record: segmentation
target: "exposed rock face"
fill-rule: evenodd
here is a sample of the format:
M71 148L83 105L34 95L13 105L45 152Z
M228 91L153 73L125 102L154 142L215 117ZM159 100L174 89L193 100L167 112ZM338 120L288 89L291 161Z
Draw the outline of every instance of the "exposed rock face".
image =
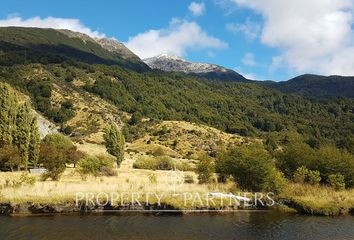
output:
M110 38L92 38L89 36L83 33L78 32L74 32L66 29L59 29L60 32L65 34L71 38L78 38L85 42L91 41L92 42L98 43L101 47L112 53L116 54L124 59L131 60L139 60L141 59L128 49L125 45L118 41L114 39Z
M38 118L38 127L41 139L42 139L47 135L53 133L58 133L58 129L59 129L56 125L52 123L41 115L34 111L34 113Z
M115 53L125 59L139 59L139 57L137 56L125 46L125 45L118 41L114 39L106 38L103 38L99 39L95 39L103 48L113 53Z
M223 81L248 81L243 76L234 71L214 64L204 63L190 62L178 57L165 54L162 54L151 58L148 58L143 60L150 68L154 69L158 69L163 71L174 72L182 72L187 74L196 75L202 77Z

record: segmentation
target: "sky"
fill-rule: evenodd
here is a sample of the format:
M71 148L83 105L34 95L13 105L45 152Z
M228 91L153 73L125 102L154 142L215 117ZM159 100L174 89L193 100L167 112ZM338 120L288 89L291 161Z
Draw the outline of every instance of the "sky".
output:
M234 70L251 79L264 80L286 80L301 74L309 73L327 75L354 75L354 0L195 0L84 0L62 0L58 1L38 0L0 0L0 26L17 26L55 28L64 28L85 33L94 37L110 37L119 40L140 57L145 58L165 53L185 58L190 61L214 63Z

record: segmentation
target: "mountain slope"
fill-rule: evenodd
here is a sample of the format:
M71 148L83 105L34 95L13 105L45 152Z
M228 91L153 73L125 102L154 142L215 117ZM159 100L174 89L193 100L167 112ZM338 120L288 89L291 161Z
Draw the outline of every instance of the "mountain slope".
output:
M0 34L0 41L7 44L0 45L0 81L7 82L31 97L34 107L48 118L62 126L65 133L69 134L79 140L91 138L95 133L100 132L105 123L112 121L119 122L120 116L127 123L131 114L141 115L145 118L160 120L174 120L201 123L232 134L265 138L269 136L280 142L287 142L289 133L300 133L304 140L314 140L324 143L334 143L349 149L354 147L349 140L354 134L353 116L354 102L350 99L342 99L318 101L283 93L251 83L209 81L184 74L184 73L153 71L143 72L121 65L103 61L98 64L84 64L82 56L76 53L87 52L95 59L105 60L104 56L113 59L113 55L96 43L78 38L73 38L52 29L31 29L11 28L8 35ZM61 48L57 44L63 44L71 47ZM136 132L144 134L143 129ZM8 44L13 48L7 49ZM46 46L42 49L41 44Z
M217 65L205 63L200 63L190 62L178 57L170 56L166 54L162 54L154 57L145 59L143 60L149 67L153 69L157 69L168 72L182 72L187 74L205 78L212 80L215 80L227 82L245 82L248 80L236 72Z
M284 82L274 82L270 81L264 82L258 82L259 84L270 87L276 89L285 93L290 93L302 95L312 98L324 98L345 97L354 98L354 77L334 76L324 76L308 74L304 74Z
M123 46L117 47L118 43L112 48L112 41L102 40L98 41L82 33L77 33L67 30L42 29L38 28L4 27L0 27L0 47L2 51L2 60L1 65L19 64L28 62L37 63L61 63L69 59L73 59L92 64L97 64L118 65L138 71L146 71L150 68L138 58L131 53L127 55L128 50L123 50ZM43 62L44 57L47 62Z

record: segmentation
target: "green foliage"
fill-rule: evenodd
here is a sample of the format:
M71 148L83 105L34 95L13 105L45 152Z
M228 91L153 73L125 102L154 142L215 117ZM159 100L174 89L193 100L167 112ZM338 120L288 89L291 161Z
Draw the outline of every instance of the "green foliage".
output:
M0 148L0 167L2 168L7 167L5 168L10 168L12 172L13 171L15 167L19 167L20 166L22 162L20 153L18 149L15 145L5 145Z
M308 172L307 179L308 183L314 185L319 184L321 180L320 172L316 170L309 170Z
M16 96L12 89L11 89L9 85L1 83L0 84L0 146L5 145L12 144L13 138L13 132L15 128L15 123L18 107L18 101Z
M303 166L311 170L311 174L313 174L314 179L314 183L318 183L318 172L320 173L320 177L324 182L328 180L329 175L336 174L340 174L344 176L346 186L350 187L354 186L354 156L347 151L338 149L336 147L329 145L322 146L318 149L312 149L307 144L299 143L293 143L286 146L282 152L278 153L277 157L279 166L282 171L284 171L289 178L294 175L295 170ZM310 170L308 174L310 174Z
M64 172L67 164L74 164L84 155L78 151L76 147L69 138L60 134L48 134L43 140L40 147L40 156L39 163L43 165L47 169L47 173L43 174L43 180L50 178L53 180L58 180L63 172Z
M43 181L49 178L50 178L55 181L60 179L61 174L65 171L66 165L66 159L67 155L65 151L61 148L54 145L48 144L41 144L40 152L40 156L39 163L43 165L43 166L47 171L41 175Z
M77 170L84 180L88 176L86 175L91 175L95 177L102 176L112 176L116 175L116 173L113 169L114 163L114 159L104 156L88 156L84 158L80 160L79 159Z
M37 122L37 117L34 117L32 120L30 127L30 133L29 152L29 163L30 163L35 167L37 167L38 159L39 159L40 145L40 135Z
M330 174L327 179L327 181L328 185L332 187L336 190L338 191L346 189L345 188L345 180L343 175L339 174Z
M293 181L297 183L305 183L306 179L308 175L309 171L306 167L302 166L302 167L297 168L293 175Z
M271 157L267 151L260 145L251 145L249 146L243 146L233 149L226 153L219 156L217 162L217 169L219 173L232 175L238 186L245 190L256 191L271 191L276 192L281 191L281 187L286 183L281 173L276 169Z
M28 166L29 148L30 140L30 136L32 117L31 118L30 108L28 104L24 104L19 107L18 113L16 119L16 130L15 134L14 143L18 148L21 156L22 162L22 163L27 171Z
M67 137L61 134L53 133L55 134L49 134L43 139L42 143L54 146L58 148L60 148L64 149L74 147L74 145L70 139L70 138Z
M199 162L196 168L195 172L196 172L198 176L198 180L200 184L212 182L212 177L215 171L215 165L214 160L210 157L206 156L202 156L199 158Z
M186 171L190 171L191 167L186 163L174 160L167 156L161 156L157 157L149 156L139 156L133 165L133 168L139 169L160 170L173 170Z
M130 120L129 119L129 124L131 125L135 125L139 123L140 121L141 123L142 118L142 114L139 112L134 112L136 113L132 114L132 116Z
M27 173L22 173L20 177L20 185L24 185L22 184L33 186L36 182L36 178L33 176L31 176Z
M105 131L104 138L107 151L109 153L117 158L117 164L119 167L124 158L124 153L125 141L124 136L122 133L115 125L111 124L110 126L105 129Z

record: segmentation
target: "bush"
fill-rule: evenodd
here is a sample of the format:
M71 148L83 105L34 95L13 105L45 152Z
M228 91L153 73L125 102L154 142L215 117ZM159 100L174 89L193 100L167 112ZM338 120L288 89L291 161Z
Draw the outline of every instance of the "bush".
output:
M160 157L146 156L139 156L133 165L133 168L139 169L160 170L172 170L187 171L191 170L191 168L188 163L184 162L180 162L172 159L172 158L165 156Z
M308 175L309 170L305 167L304 166L297 168L295 172L294 171L293 180L295 183L303 183L305 182Z
M53 180L59 180L60 176L65 170L67 164L74 164L84 155L78 151L76 147L71 141L68 137L66 137L61 134L48 134L43 140L41 144L40 150L40 154L39 163L43 165L48 171L42 175L42 179L45 180L50 177Z
M22 173L20 177L20 180L21 184L24 184L32 186L35 184L36 180L37 179L33 176L31 176L27 173Z
M150 183L154 184L158 183L157 182L156 174L152 173L149 173L148 177L150 182Z
M211 182L211 179L215 171L215 167L214 160L208 156L203 156L198 160L200 160L198 164L196 170L197 175L198 173L198 179L200 184L204 183L208 183Z
M345 188L345 180L343 175L339 174L332 174L328 176L327 183L336 190L344 190Z
M308 183L312 185L314 185L319 184L321 180L320 173L319 171L315 170L309 170L308 172L307 179Z
M164 156L165 154L165 152L163 148L161 147L159 147L151 151L151 154L156 157L160 156Z
M160 170L170 170L174 169L174 165L172 159L169 157L166 156L162 157L158 157L157 160L157 169Z
M144 169L157 170L156 159L150 156L139 156L135 162L134 161L133 168L140 169Z
M86 179L87 175L91 175L95 177L102 176L112 176L116 175L115 171L113 171L114 161L114 159L109 157L101 156L87 156L79 161L78 163L77 172L81 175L83 179Z
M267 151L260 145L253 145L249 146L244 146L237 148L235 148L226 153L219 156L217 162L217 169L219 173L227 175L232 175L239 187L245 190L254 191L270 191L277 192L281 190L280 188L285 182L283 175L276 169L271 157Z
M194 179L193 175L185 175L184 178L184 183L190 184L194 183Z

